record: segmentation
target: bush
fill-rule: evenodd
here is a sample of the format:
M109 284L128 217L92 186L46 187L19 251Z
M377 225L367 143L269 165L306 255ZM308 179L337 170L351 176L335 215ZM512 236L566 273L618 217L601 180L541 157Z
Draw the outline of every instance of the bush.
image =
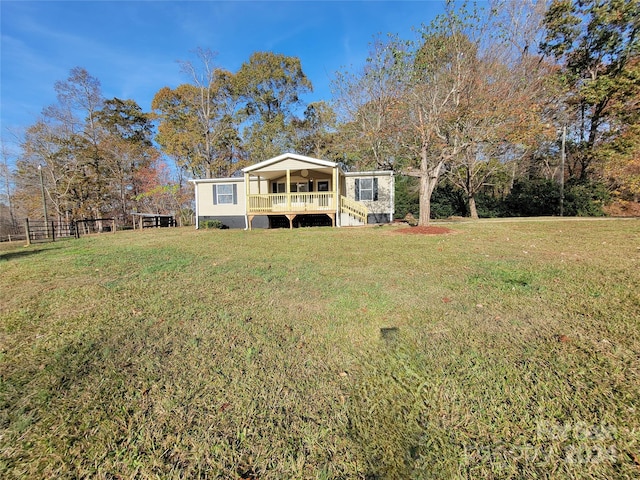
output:
M419 214L419 186L417 178L408 176L398 175L395 180L395 213L394 215L396 219L404 219L409 212L415 216Z
M431 219L441 219L448 218L452 216L468 216L467 200L463 191L446 181L439 184L434 191L431 198Z
M583 182L570 180L565 186L564 205L564 215L573 216L606 216L603 208L611 199L610 194L605 185L599 182Z
M200 222L200 227L206 229L225 229L226 227L221 221L217 220L205 220Z
M437 219L448 218L452 216L468 216L466 200L463 192L445 180L438 184L431 197L431 219ZM395 213L394 215L396 219L404 219L409 212L416 217L419 215L419 183L418 178L398 175L396 178L395 185Z
M505 207L507 216L547 216L559 214L560 204L560 185L552 180L540 179L520 179L515 182L511 191L505 199Z
M494 196L483 193L477 194L476 200L478 215L481 218L494 218L507 216L505 214L505 206L503 198L497 198Z

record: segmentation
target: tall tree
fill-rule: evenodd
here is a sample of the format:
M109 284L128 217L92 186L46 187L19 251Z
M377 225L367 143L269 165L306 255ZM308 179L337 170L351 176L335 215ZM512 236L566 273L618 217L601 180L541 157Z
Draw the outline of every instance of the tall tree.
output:
M540 46L543 53L551 55L561 64L560 77L566 88L565 101L573 115L570 132L577 146L576 156L575 175L582 180L587 179L596 158L595 151L611 130L612 100L630 88L638 94L637 84L625 82L624 78L629 75L629 67L640 52L640 0L553 0L545 17L547 36Z
M78 216L91 216L92 209L90 201L92 194L90 179L85 177L86 168L82 157L77 153L85 148L78 149L79 136L70 134L67 129L68 125L54 122L51 118L44 117L26 130L21 147L22 152L17 162L17 185L19 192L18 196L26 207L29 215L33 215L34 207L38 208L40 182L39 177L41 171L45 191L47 196L46 200L51 206L49 213L68 220Z
M404 137L411 156L402 173L419 178L420 197L419 225L428 225L430 221L431 205L431 197L445 165L459 156L468 146L460 136L455 134L457 108L460 104L465 87L464 82L469 81L469 58L475 55L475 47L461 30L459 20L451 11L423 33L423 41L419 48L409 57L411 61L409 71L407 91L402 101L403 115L406 122L406 132Z
M97 218L101 217L104 210L108 208L108 191L107 180L103 172L104 164L100 148L101 132L97 115L103 104L100 81L91 75L83 68L77 66L71 70L68 78L64 81L57 81L54 86L57 96L57 103L44 109L42 119L28 133L23 150L28 153L25 161L33 163L43 163L42 168L50 182L47 189L50 193L50 200L58 206L58 216L83 216Z
M621 81L627 84L628 88L622 89L612 100L610 107L611 112L610 121L612 125L611 132L605 137L602 145L597 152L603 163L603 174L613 188L613 192L619 200L640 202L640 58L635 58L629 65Z
M142 171L151 167L158 158L159 153L152 143L153 128L149 115L145 114L135 101L116 98L104 101L104 108L95 114L103 131L100 147L103 154L105 175L108 179L113 212L117 214L122 223L128 222L130 213L135 206L134 198L140 193L140 176Z
M118 217L122 223L128 221L128 212L134 207L132 200L136 190L136 173L141 167L150 165L159 154L151 142L152 126L148 117L133 100L104 100L100 88L100 82L80 67L72 69L66 81L56 83L57 103L44 109L41 118L26 131L22 144L22 153L17 163L17 183L22 197L28 199L39 191L39 177L41 172L48 203L51 207L49 213L67 221L80 218Z
M237 123L234 118L237 96L234 92L231 74L215 65L215 54L208 50L200 49L196 52L200 63L181 62L183 72L189 76L192 83L180 85L175 89L164 87L154 97L152 105L160 122L156 139L166 153L174 158L178 166L187 170L197 177L228 176L243 165L235 164L242 155Z
M234 78L235 91L243 102L243 106L240 111L241 121L248 123L243 132L244 141L249 158L255 161L272 157L295 147L295 140L292 124L296 108L302 103L301 95L312 90L312 84L303 72L299 58L271 52L255 52L240 68Z
M403 155L402 144L398 135L401 130L398 104L406 86L403 65L398 63L398 52L402 47L402 42L393 36L386 39L376 38L373 42L365 65L359 70L352 72L345 70L337 72L332 84L335 107L340 121L339 130L339 141L346 156L344 160L358 168L372 168L379 169L392 168L396 160Z
M317 158L335 159L337 153L334 148L336 121L336 115L332 108L326 103L322 101L309 104L305 110L302 119L294 119L293 123L296 133L296 145L295 150L299 153L305 155L313 156Z
M493 7L476 21L465 21L464 31L472 46L467 49L462 89L453 117L450 136L458 138L457 143L464 146L449 168L449 177L466 195L471 218L478 218L476 196L495 174L503 175L505 164L517 162L531 151L549 133L554 134L545 125L543 92L550 69L531 49L540 34L543 15L543 2L517 2L501 0L493 3Z
M9 163L13 155L7 144L0 138L0 207L1 211L0 216L0 228L7 227L16 227L16 219L13 194L14 186L13 175Z

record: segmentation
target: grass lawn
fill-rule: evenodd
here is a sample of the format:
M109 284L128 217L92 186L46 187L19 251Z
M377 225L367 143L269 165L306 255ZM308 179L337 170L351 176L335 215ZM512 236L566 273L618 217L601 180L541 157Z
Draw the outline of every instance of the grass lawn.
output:
M320 228L252 231L165 229L119 233L29 246L0 244L0 478L369 478L640 478L640 220L566 220L531 222L474 222L450 224L456 234L436 236L399 234L394 226L353 229Z

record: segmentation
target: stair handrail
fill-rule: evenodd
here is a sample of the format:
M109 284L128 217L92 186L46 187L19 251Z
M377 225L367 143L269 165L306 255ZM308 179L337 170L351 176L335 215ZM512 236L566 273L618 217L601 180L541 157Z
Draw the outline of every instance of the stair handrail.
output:
M362 203L351 199L345 196L341 196L341 212L346 213L366 224L367 223L368 211L367 207Z

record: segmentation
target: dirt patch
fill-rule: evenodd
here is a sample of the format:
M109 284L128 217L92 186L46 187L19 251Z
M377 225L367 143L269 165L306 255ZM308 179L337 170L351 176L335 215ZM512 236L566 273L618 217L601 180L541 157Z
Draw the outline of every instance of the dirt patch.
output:
M640 217L640 203L618 200L607 206L603 208L606 214L610 216L621 217Z
M415 227L402 228L395 230L394 234L395 233L402 234L416 234L435 235L439 235L450 234L455 233L455 231L445 227L431 226L417 226Z

